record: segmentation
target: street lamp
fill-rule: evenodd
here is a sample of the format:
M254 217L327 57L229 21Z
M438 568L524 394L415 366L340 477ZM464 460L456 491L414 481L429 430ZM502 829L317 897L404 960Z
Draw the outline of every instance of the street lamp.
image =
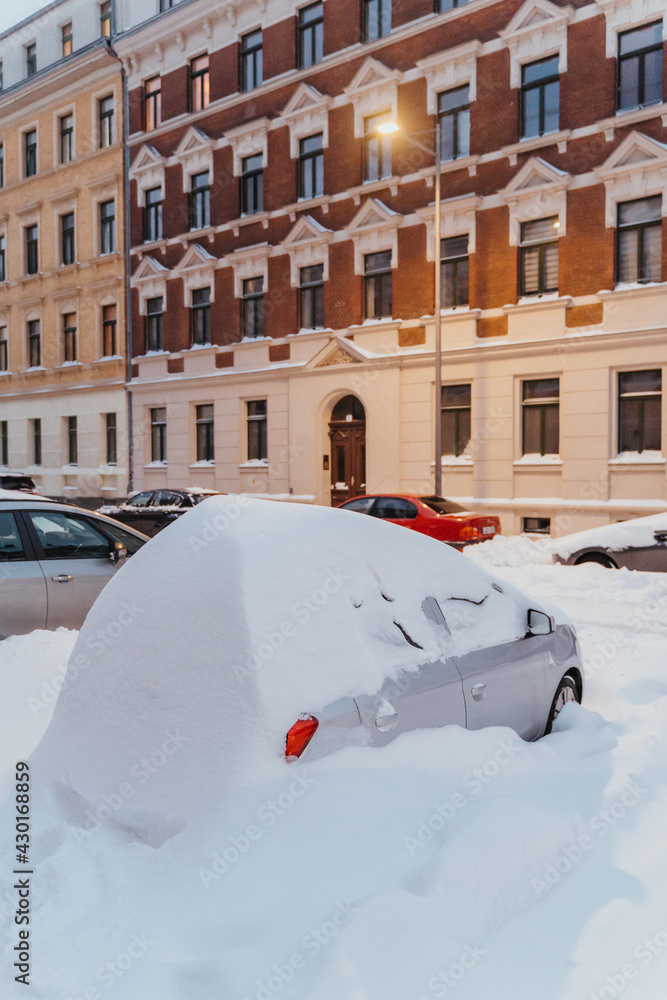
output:
M441 155L440 130L436 122L435 133L435 207L434 230L434 279L435 301L435 445L434 492L436 496L442 496L442 381L441 362L442 338L441 315L441 268L440 264L441 214ZM392 134L402 130L396 122L388 120L377 126L376 131L384 135ZM410 136L405 135L409 142L431 156L434 151Z

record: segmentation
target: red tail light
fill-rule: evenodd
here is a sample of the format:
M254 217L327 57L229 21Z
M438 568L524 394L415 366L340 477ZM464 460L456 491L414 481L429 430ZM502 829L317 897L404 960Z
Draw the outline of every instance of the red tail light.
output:
M478 540L481 536L479 527L475 526L464 526L460 532L459 538L463 541L471 541Z
M288 760L300 757L303 752L313 737L319 725L318 719L309 715L304 715L290 728L286 738L286 747L285 756Z

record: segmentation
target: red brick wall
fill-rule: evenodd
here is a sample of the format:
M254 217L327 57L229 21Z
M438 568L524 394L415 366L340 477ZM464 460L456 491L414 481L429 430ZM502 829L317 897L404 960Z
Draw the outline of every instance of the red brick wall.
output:
M561 78L560 93L560 128L565 129L587 125L615 114L616 60L606 58L605 50L606 40L605 16L601 15L570 26L568 30L567 48L568 70Z
M292 17L268 27L263 32L263 76L265 80L293 70L296 65L296 18Z
M325 283L324 294L325 325L334 329L340 329L363 321L363 305L362 278L354 274L354 264L353 245L351 241L333 244L329 247L329 281Z
M614 244L615 230L605 228L605 194L603 185L570 191L567 196L567 218L566 235L559 239L559 290L561 294L576 296L593 294L602 289L614 287Z
M210 53L209 60L211 102L215 101L237 92L238 88L238 43Z
M417 226L398 230L398 267L393 270L393 312L395 316L405 320L417 318L433 311L434 293L434 264L426 260L426 227Z
M280 338L297 332L297 290L292 288L290 284L290 264L288 255L269 259L269 274L268 289L264 298L265 334L271 337Z
M476 228L476 251L475 266L471 275L470 307L483 309L498 308L507 303L517 301L517 248L509 246L509 213L507 207L499 207L477 213Z

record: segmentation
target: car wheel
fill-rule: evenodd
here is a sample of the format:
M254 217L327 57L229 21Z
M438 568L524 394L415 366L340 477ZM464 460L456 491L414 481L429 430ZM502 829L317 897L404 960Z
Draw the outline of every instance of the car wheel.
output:
M596 563L606 568L619 568L613 559L604 553L598 552L591 552L583 555L575 561L575 565L579 565L587 563Z
M545 731L545 735L549 734L552 730L553 724L563 708L568 702L575 702L580 703L580 696L578 687L576 681L570 674L566 674L562 679L555 694L550 710L548 721Z

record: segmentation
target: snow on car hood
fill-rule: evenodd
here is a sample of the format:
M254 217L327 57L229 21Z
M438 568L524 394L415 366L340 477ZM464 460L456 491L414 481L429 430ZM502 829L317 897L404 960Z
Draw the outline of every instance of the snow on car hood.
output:
M286 732L304 711L315 713L338 698L376 692L386 678L449 653L458 653L525 635L527 607L537 605L448 546L415 532L347 511L221 495L202 502L135 554L101 593L80 632L51 724L37 752L40 771L54 776L71 809L86 814L86 805L119 786L157 752L170 766L154 768L142 794L126 800L114 815L114 822L156 841L178 831L163 817L171 815L177 788L179 816L210 810L210 802L222 801L228 788L280 766ZM421 605L426 597L437 598L448 628L428 620Z
M588 547L602 547L620 551L633 547L643 547L655 544L654 531L667 531L667 512L650 516L638 518L609 525L601 526L565 536L554 541L552 547L553 553L563 558L567 558L575 552Z

